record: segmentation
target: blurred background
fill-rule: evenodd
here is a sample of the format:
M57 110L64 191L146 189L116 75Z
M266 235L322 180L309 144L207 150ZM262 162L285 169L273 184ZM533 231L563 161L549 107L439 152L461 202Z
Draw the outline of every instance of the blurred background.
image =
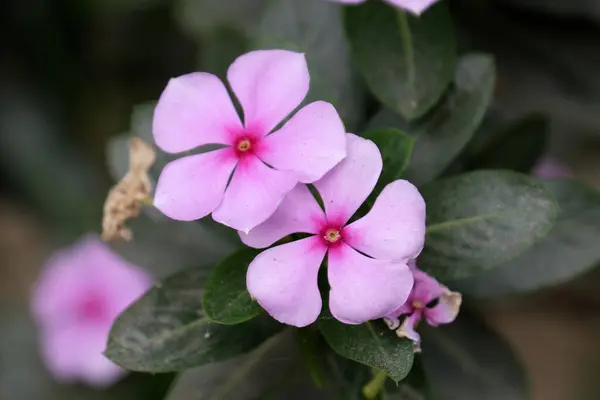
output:
M248 47L244 37L269 0L5 0L0 8L0 400L83 399L163 399L173 376L146 376L136 373L107 391L62 385L52 380L39 360L35 329L28 314L28 302L33 282L48 255L89 232L99 232L103 200L123 169L106 152L120 135L148 122L143 110L131 116L136 105L156 100L170 77L200 69L221 74L232 60ZM482 50L494 54L499 68L493 112L514 119L535 113L547 119L547 153L566 166L574 176L600 188L600 0L450 0L462 49ZM526 295L508 296L480 303L491 324L499 329L514 347L528 369L534 400L597 399L600 387L597 377L600 357L600 273L592 271L561 286ZM133 245L119 247L121 253L160 276L200 257L208 263L227 250L201 251L185 241L198 232L182 233L179 242L165 244L160 232L152 231L148 237ZM364 119L357 113L354 128L364 126Z

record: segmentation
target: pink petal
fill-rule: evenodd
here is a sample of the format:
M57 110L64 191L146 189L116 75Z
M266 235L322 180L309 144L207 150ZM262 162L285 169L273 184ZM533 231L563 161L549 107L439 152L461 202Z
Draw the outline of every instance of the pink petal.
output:
M98 388L107 387L114 383L124 375L125 371L114 364L103 355L109 335L110 325L103 326L83 325L67 325L40 332L42 336L42 357L48 369L57 380L70 383L83 382Z
M396 331L397 336L403 338L407 338L411 340L417 344L417 348L420 341L420 335L416 331L416 327L421 320L421 316L420 312L414 312L405 319L400 326Z
M227 75L228 80L244 111L245 127L266 134L270 131L295 109L303 100L308 92L310 79L308 68L304 54L285 50L257 50L245 54L237 58L229 68Z
M305 184L297 184L296 188L289 192L275 212L271 217L261 224L254 228L247 234L240 232L239 234L243 243L251 247L258 248L263 248L268 247L277 241L290 234L295 233L310 233L315 234L319 233L321 227L325 222L325 216L319 205Z
M237 163L237 159L232 149L222 149L215 151L184 157L171 162L165 166L159 178L155 192L154 205L167 216L176 220L188 221L200 219L213 211L222 201L228 180Z
M424 243L426 226L425 222L426 208L424 200L416 187L406 180L397 180L386 186L376 200L372 208L368 214L346 227L343 232L346 243L358 250L374 258L407 261L416 257L422 250Z
M347 156L335 167L320 180L314 183L323 200L327 217L330 222L343 226L358 209L372 191L378 179L382 169L382 158L378 148L372 141L361 138L353 134L347 134Z
M414 283L413 293L411 295L412 300L420 302L424 306L436 299L448 291L446 287L440 284L437 280L421 270L413 269Z
M347 324L360 324L370 320L386 317L405 303L410 293L413 283L412 273L406 264L399 262L382 261L366 257L342 242L340 245L330 249L328 260L328 277L331 288L329 303L330 311L335 318Z
M239 162L224 196L222 202L212 215L214 220L225 225L247 233L253 228L267 220L275 211L289 191L293 189L297 183L297 179L295 173L274 170L268 167L254 155L248 155Z
M458 315L462 301L462 297L460 293L448 291L438 298L438 304L433 308L425 310L425 316L429 325L436 326L443 324L447 324L453 322Z
M263 252L256 257L249 266L247 274L247 285L249 293L274 318L283 323L299 327L304 327L314 322L321 312L322 302L317 281L318 271L326 252L327 248L318 237L310 237L301 240L274 247Z
M231 140L230 130L240 129L241 123L231 100L223 83L214 75L200 72L196 72L171 79L162 94L154 111L153 131L156 144L164 151L174 153L190 150L201 145L210 144L230 144Z
M537 177L550 179L555 178L572 178L573 176L568 166L567 166L558 160L550 156L545 156L538 160L532 171L532 174Z
M392 5L400 8L410 12L416 15L420 15L428 8L433 4L439 0L384 0Z
M329 103L318 101L305 106L297 113L278 131L266 137L261 146L259 157L268 164L279 170L289 170L297 173L300 181L304 183L311 183L321 178L346 156L346 135L344 126L335 108Z

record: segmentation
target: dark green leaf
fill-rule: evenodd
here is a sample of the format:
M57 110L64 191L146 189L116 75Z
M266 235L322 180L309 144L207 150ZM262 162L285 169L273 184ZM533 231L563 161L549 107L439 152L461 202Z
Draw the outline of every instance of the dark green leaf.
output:
M363 104L362 94L358 88L354 72L351 68L349 49L345 38L338 6L327 1L319 0L273 0L265 11L258 27L258 32L254 47L259 49L272 48L282 48L306 53L311 78L310 91L305 101L323 100L328 101L335 105L346 125L355 126L362 116Z
M438 328L424 326L422 333L422 358L428 380L429 379L435 400L477 399L494 400L524 400L529 398L524 370L509 346L503 339L486 326L463 311L454 323Z
M383 160L383 169L373 194L378 194L384 186L401 177L409 162L414 142L412 137L397 129L381 129L383 130L370 131L362 136L375 142L381 152Z
M370 123L371 129L384 128L395 128L400 129L412 136L415 140L410 162L404 173L405 178L418 185L428 182L441 173L464 148L481 122L493 94L495 78L495 69L493 59L487 55L474 54L461 57L455 75L453 85L444 98L431 112L421 119L409 123L389 110L383 110Z
M408 376L398 384L388 381L385 388L386 392L385 400L427 400L434 399L431 392L430 386L423 367L421 357L416 357L412 368Z
M469 170L497 168L514 170L520 172L529 172L547 148L549 133L549 123L548 119L537 114L532 114L510 124L494 128L484 122L481 128L486 130L478 134L488 137L488 141L475 152L471 153L465 163L465 168Z
M202 34L200 41L202 50L199 54L199 60L198 64L201 70L207 72L215 74L224 81L226 81L226 72L233 61L248 50L249 44L249 40L245 35L234 28L227 26L218 26Z
M542 183L554 194L560 207L560 212L556 223L547 236L519 257L497 269L468 280L456 282L455 286L465 293L474 296L484 297L533 290L567 281L597 266L600 261L600 193L578 182L569 180L553 180Z
M558 208L551 192L536 180L525 175L508 171L481 170L433 182L422 188L421 192L427 204L427 233L424 250L419 257L419 267L442 280L455 280L469 277L499 266L522 253L535 242L547 234L556 219Z
M359 325L349 325L341 323L329 315L319 320L318 326L326 340L336 353L342 356L374 368L382 370L388 374L394 381L399 381L405 378L412 367L414 355L413 343L407 339L401 339L381 321L374 321Z
M354 59L372 92L383 104L410 120L422 116L437 103L452 79L456 62L456 50L452 22L445 1L435 5L420 17L416 17L378 1L370 1L358 6L345 8L345 25Z
M121 314L113 326L105 354L109 359L127 369L146 372L161 372L174 371L224 360L249 351L280 330L282 326L270 318L257 318L242 324L231 326L213 323L204 314L201 303L203 286L206 280L207 271L203 268L196 268L183 271L159 283L140 299Z
M293 342L293 331L288 330L266 341L251 353L226 361L200 367L184 372L169 394L166 400L218 400L231 399L240 400L271 399L276 400L285 398L289 400L318 399L326 399L325 394L313 388L310 381L302 369L298 359L298 354Z
M253 249L245 248L228 257L217 265L214 269L204 288L204 293L202 301L205 313L212 321L224 324L238 324L249 320L257 316L261 313L261 308L256 301L252 300L246 286L246 275L248 266L259 252Z

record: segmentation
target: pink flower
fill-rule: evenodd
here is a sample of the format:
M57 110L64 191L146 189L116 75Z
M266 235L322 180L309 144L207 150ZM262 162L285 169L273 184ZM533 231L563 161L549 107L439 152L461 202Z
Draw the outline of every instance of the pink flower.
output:
M182 157L168 164L162 172L157 185L154 203L157 208L172 219L188 221L202 218L212 212L213 219L225 225L247 232L271 216L285 196L298 182L311 183L319 179L345 157L346 150L345 131L342 121L332 105L321 101L314 102L302 108L276 132L269 134L279 124L303 101L309 89L309 74L304 54L281 50L259 50L238 57L229 68L227 78L244 112L244 123L241 122L224 84L214 75L201 72L191 73L170 80L155 109L153 128L156 144L166 152L175 153L187 151L205 144L219 144L227 147L205 153Z
M34 289L32 301L32 312L40 329L42 356L50 372L60 381L72 382L81 381L97 387L103 387L112 384L123 375L124 371L103 356L112 323L121 311L150 287L151 279L145 272L121 259L95 236L89 236L79 241L70 248L56 253L45 266Z
M394 6L405 10L417 15L421 14L428 8L439 0L383 0L387 3ZM348 4L359 4L364 2L367 0L329 0L334 2Z
M240 234L243 242L251 247L263 248L292 233L299 232L312 234L307 238L274 247L259 254L250 264L247 274L247 287L252 297L278 321L300 327L308 325L315 321L321 312L322 302L317 282L318 269L328 253L329 307L334 317L347 324L359 324L372 319L383 318L404 303L413 285L412 274L406 262L419 254L424 244L425 228L425 203L417 189L406 180L398 180L386 186L367 215L352 223L346 224L372 191L382 170L382 158L377 146L371 141L348 133L348 156L323 178L314 184L324 203L324 213L306 185L299 184L291 191L271 218L251 231L249 235Z
M406 303L385 318L386 322L391 329L396 330L397 336L408 338L414 342L416 351L420 351L420 336L415 329L423 317L430 326L437 326L453 322L458 314L462 300L461 294L456 292L452 292L429 275L421 271L414 266L414 262L411 262L411 268L414 274L414 286ZM400 323L399 316L406 316L402 323Z

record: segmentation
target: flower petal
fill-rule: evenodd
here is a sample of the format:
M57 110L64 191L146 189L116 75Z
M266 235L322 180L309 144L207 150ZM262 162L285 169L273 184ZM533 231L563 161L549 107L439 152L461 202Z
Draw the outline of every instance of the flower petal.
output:
M403 9L412 13L416 15L420 15L421 14L434 3L439 0L385 0L390 4Z
M303 100L308 92L310 79L308 68L304 54L285 50L257 50L245 54L237 58L228 69L227 76L229 82L244 111L244 123L247 128L264 134L268 133L298 106Z
M328 277L331 288L329 303L330 311L335 318L347 324L360 324L370 320L386 317L399 308L407 300L413 285L413 276L407 265L403 263L371 259L359 253L346 244L342 243L336 247L330 249L328 259Z
M290 170L297 173L300 181L304 183L311 183L321 178L346 156L346 135L344 126L335 108L329 103L318 101L306 106L296 113L281 129L266 137L262 143L258 157L268 164L279 170Z
M414 278L414 285L413 292L411 295L412 301L417 301L424 306L441 296L449 290L446 287L439 283L435 278L416 268L412 270Z
M460 293L456 292L446 291L438 300L438 304L432 308L427 308L425 311L425 316L428 323L433 326L437 326L443 324L447 324L453 322L458 315L462 301L462 297Z
M256 257L249 266L247 274L247 285L249 293L274 318L283 323L299 327L307 326L315 321L321 312L322 302L317 281L318 271L327 250L326 246L317 237L311 237L274 247L263 252Z
M319 205L305 184L298 184L295 188L290 191L272 216L264 222L251 230L248 234L241 232L239 234L243 243L251 247L258 248L263 248L268 247L277 241L286 236L293 233L310 233L315 234L319 233L321 227L325 222L325 216Z
M327 217L330 222L343 226L358 209L372 191L378 179L382 169L382 158L378 148L372 141L361 138L353 134L347 134L347 156L343 160L321 179L314 183L323 200Z
M420 349L419 342L420 344L420 337L419 333L415 330L417 326L421 319L421 315L420 312L414 312L414 313L405 318L401 325L396 331L397 336L401 338L407 338L411 340L415 343L415 349L417 353Z
M267 220L276 210L288 192L292 190L298 182L295 173L274 170L268 167L254 155L248 155L239 162L224 196L222 202L212 215L214 220L225 225L247 233L253 228Z
M153 129L154 139L159 148L167 152L174 153L190 150L201 145L210 144L230 144L231 140L230 130L240 129L241 123L231 100L223 83L214 75L200 72L196 72L171 79L162 94L154 110Z
M222 149L215 151L188 156L178 159L167 164L162 171L157 184L154 201L154 206L169 217L176 220L189 221L199 219L209 214L221 203L228 180L237 163L237 159L232 149Z
M426 209L424 200L416 187L406 180L397 180L386 186L376 200L372 208L368 214L344 228L344 240L352 247L375 258L407 261L416 257L421 251L424 245L426 225L425 221Z
M107 387L114 383L124 375L125 371L110 361L103 355L110 330L110 324L104 326L82 325L61 326L42 332L42 355L46 365L55 378L59 381L73 383L82 381L98 388Z

